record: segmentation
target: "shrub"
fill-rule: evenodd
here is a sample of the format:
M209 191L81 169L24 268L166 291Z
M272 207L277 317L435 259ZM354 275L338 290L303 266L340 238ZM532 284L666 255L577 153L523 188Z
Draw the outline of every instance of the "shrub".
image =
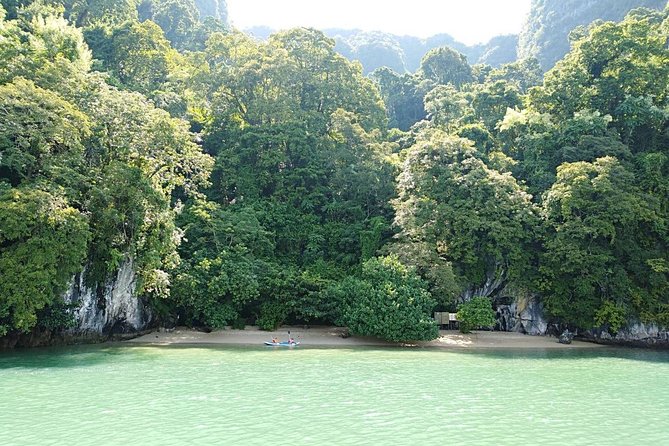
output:
M495 313L492 307L491 302L488 298L481 296L473 297L469 302L462 303L458 308L457 317L459 323L460 331L463 333L469 333L472 329L480 327L490 327L494 325L495 321Z
M350 332L357 335L377 337L394 342L420 340L430 340L438 337L438 328L430 316L436 303L426 288L426 283L415 274L414 270L401 264L396 256L373 258L364 263L361 278L350 277L335 285L336 290L332 290L331 295L339 296L343 304L341 322L348 327Z
M276 330L285 320L287 315L287 311L284 305L276 302L266 302L261 305L260 316L257 318L256 323L261 330L272 331Z
M626 321L624 309L610 301L605 301L595 315L595 323L599 326L607 326L609 331L615 335L625 323Z

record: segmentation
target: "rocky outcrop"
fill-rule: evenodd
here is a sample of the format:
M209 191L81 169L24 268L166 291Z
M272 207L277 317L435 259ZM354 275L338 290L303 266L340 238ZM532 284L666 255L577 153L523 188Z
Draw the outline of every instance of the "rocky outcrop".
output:
M515 332L533 335L547 335L558 336L558 342L568 343L575 337L579 339L602 344L643 347L660 348L665 349L669 348L669 328L664 328L654 324L645 324L640 322L632 323L613 334L605 329L581 330L571 331L558 324L549 324L548 320L544 314L544 308L537 296L521 296L513 298L512 304L497 306L496 314L497 322L495 330Z
M510 63L517 60L517 55L518 35L505 35L492 38L483 48L482 54L475 62L479 64L486 64L494 67L498 67L504 64Z
M0 350L18 347L32 347L84 343L91 343L132 338L147 332L153 321L153 315L145 300L136 297L136 274L132 260L128 259L121 266L112 280L105 284L94 287L88 287L84 280L85 271L74 277L68 290L63 297L66 303L74 305L75 328L64 331L55 331L37 328L29 333L14 332L0 339Z
M80 336L95 336L108 337L113 335L138 333L146 329L152 320L152 314L145 301L135 296L136 276L132 260L128 259L122 264L113 280L103 285L90 288L85 284L83 273L76 276L64 297L65 301L76 306L74 313L76 323L76 327L69 331L71 335Z
M543 306L536 296L522 296L514 299L512 303L508 305L498 305L497 310L497 321L495 330L516 332L533 335L543 335L547 334L549 325L544 315L544 311Z
M669 329L661 327L655 324L645 324L641 322L635 322L621 329L616 333L612 334L608 331L604 329L588 330L580 333L581 338L599 343L618 345L638 346L643 347L669 348Z

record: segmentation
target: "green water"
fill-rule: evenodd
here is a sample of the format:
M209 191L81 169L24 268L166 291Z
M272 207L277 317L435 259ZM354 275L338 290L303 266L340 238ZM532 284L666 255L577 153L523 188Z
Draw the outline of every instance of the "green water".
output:
M669 445L669 353L633 350L458 352L441 350L385 349L282 349L262 348L90 346L0 353L0 445L12 445L390 445L465 444L498 445Z

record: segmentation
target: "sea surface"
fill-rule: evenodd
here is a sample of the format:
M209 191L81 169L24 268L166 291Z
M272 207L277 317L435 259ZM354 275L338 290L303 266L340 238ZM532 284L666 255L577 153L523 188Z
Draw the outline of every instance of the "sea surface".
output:
M190 346L168 347L113 345L99 345L0 352L0 445L379 445L669 445L669 353L628 349L456 351L441 349L387 348L279 348L256 346Z

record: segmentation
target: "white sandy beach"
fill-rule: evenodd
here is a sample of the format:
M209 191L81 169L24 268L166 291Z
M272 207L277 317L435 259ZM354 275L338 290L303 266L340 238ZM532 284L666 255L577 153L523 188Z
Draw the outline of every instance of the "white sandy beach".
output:
M348 347L361 346L391 346L396 345L426 347L457 348L500 348L545 349L596 348L601 346L593 343L574 341L569 345L560 344L555 337L525 335L517 333L481 331L464 334L451 330L440 330L440 337L432 341L412 344L395 344L374 338L358 337L343 337L345 329L334 327L283 327L273 332L263 331L251 326L243 330L227 329L207 333L186 328L178 328L172 331L157 331L126 342L162 345L185 344L259 345L275 336L282 341L288 340L288 330L292 337L304 346Z

